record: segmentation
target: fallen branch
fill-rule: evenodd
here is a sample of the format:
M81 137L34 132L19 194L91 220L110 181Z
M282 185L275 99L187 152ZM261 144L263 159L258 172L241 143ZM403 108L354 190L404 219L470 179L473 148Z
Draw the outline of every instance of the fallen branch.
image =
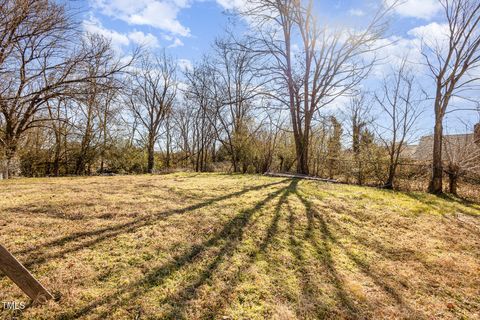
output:
M337 180L331 179L327 179L311 176L300 174L295 174L279 173L268 172L264 173L265 176L276 177L288 178L295 179L301 179L318 181L332 183L341 183Z

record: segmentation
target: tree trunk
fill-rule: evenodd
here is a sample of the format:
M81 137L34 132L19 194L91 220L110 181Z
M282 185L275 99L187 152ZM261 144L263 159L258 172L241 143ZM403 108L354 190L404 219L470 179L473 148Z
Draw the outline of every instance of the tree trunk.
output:
M458 177L458 175L454 173L449 173L449 192L454 195L457 195Z
M239 171L237 162L234 156L233 155L232 160L233 173L237 173Z
M149 141L147 148L148 156L147 169L147 173L151 174L152 172L153 174L154 164L154 143L153 141Z
M359 153L355 155L356 170L357 170L356 174L357 184L359 185L363 185L364 183L363 168L363 164L361 159L360 158L360 153Z
M12 162L17 150L17 143L15 139L11 139L10 141L6 140L5 153L6 163L4 179L9 179L13 177Z
M297 142L296 143L296 151L297 169L297 173L299 174L303 174L307 175L309 174L308 161L308 142L306 137L304 137L300 139L295 139L299 141Z
M212 156L211 154L212 159L212 163L215 163L216 161L216 143L214 140L212 150Z
M166 125L166 153L165 166L168 170L170 167L170 161L171 156L170 152L171 146L170 148L171 142L170 125L168 122ZM169 119L166 120L169 121Z
M329 159L328 162L328 173L329 179L333 180L335 176L337 164L337 160L335 159Z
M389 169L389 174L386 183L384 184L384 188L386 189L390 189L390 190L394 188L394 182L396 167L394 164L390 164Z
M4 179L9 179L11 178L10 174L11 158L10 160L7 156L6 162L6 166L4 171L5 173L4 175Z
M60 164L61 144L61 136L57 128L55 131L55 150L53 166L53 173L55 177L58 177L59 176L60 168Z
M166 152L165 166L167 169L170 168L170 147L168 142L167 141Z
M85 163L84 159L85 155L83 151L81 151L81 152L77 158L76 163L75 172L77 175L81 175L85 174Z
M440 194L443 192L442 175L443 177L442 154L442 146L443 132L442 117L437 116L434 131L433 153L432 172L432 177L429 186L428 191L433 194Z

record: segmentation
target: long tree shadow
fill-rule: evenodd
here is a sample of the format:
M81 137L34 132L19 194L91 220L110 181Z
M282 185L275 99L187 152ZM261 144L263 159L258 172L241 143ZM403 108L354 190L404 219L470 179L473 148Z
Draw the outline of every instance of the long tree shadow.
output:
M463 213L472 217L480 220L480 214L475 214L465 209L472 209L476 211L480 211L480 204L476 203L472 201L456 197L452 195L447 194L437 195L432 195L427 193L423 193L401 192L406 196L434 210L441 212L445 209L445 202L452 206L456 206L455 209ZM462 208L456 205L463 206L467 208Z
M4 211L13 215L22 215L28 218L32 216L41 216L64 221L82 221L103 219L104 220L109 220L116 215L109 213L101 215L93 215L87 212L83 213L78 213L79 209L92 208L98 204L98 199L92 200L78 200L69 199L69 202L59 203L35 203L33 206L32 203L26 203L21 205L5 208ZM179 198L175 200L196 199L196 197L187 194L171 187L165 186L160 186L153 184L147 184L143 183L134 185L134 190L116 189L101 190L100 194L112 194L123 195L126 191L131 195L147 198L152 198L156 200L172 200L172 194ZM157 194L151 195L145 194L145 191L150 189L161 190L168 194L168 196L161 197ZM82 192L85 191L80 189L72 191L72 193ZM21 250L14 253L18 254L27 251L28 249Z
M198 289L210 279L221 263L234 254L240 243L243 235L246 223L239 227L235 233L231 233L228 240L223 246L215 258L201 274L199 278L176 294L172 297L167 298L168 301L173 302L174 309L163 318L167 319L173 319L184 318L186 309L190 301L196 298ZM275 214L268 228L265 236L256 253L252 254L250 258L239 270L246 270L253 262L258 254L265 252L278 230L278 225L281 214L281 207L285 202L289 194L293 189L296 181L292 181L288 187L284 188L273 194L263 201L259 203L253 208L249 210L249 215L248 220L250 220L251 216L269 201L281 194L275 209ZM228 282L228 292L225 290L220 296L224 298L232 292L238 284L238 277ZM219 316L211 314L205 318Z
M122 234L133 232L139 228L154 224L159 219L166 218L173 215L186 213L200 209L221 201L240 196L252 191L256 191L284 183L290 180L286 179L277 182L246 188L237 192L218 197L196 204L183 208L176 209L147 216L142 216L128 222L115 225L94 230L78 232L69 235L55 240L19 251L14 253L19 255L29 253L24 264L27 268L36 265L41 264L51 259L60 258L69 253L75 252L89 247L103 241ZM59 251L54 253L48 253L49 249L59 246L64 246L65 244L89 237L96 237L93 239L77 243L71 247Z
M305 234L306 237L314 248L326 268L331 282L334 286L336 291L335 294L350 319L356 319L362 318L360 310L356 306L354 302L345 288L344 281L339 273L338 273L332 253L332 246L336 242L330 231L324 221L320 219L320 236L322 240L320 243L315 235L316 231L314 218L316 214L311 203L303 196L302 196L297 187L295 194L300 201L304 205L307 217L307 228Z
M444 193L438 196L439 197L448 201L455 202L460 204L471 208L480 209L480 203L466 198L462 198L462 197Z
M227 284L226 288L220 292L219 297L221 297L221 301L215 301L212 307L210 307L208 313L204 314L201 318L210 319L217 319L223 317L221 313L226 306L235 290L240 284L242 280L239 275L247 273L250 267L254 264L255 260L261 256L266 254L269 247L278 233L278 228L282 213L282 208L287 201L289 196L294 190L298 180L294 179L287 188L284 189L274 209L274 213L262 241L257 246L255 251L249 253L249 258L236 269L237 271L232 274L232 276L225 280Z
M352 316L357 317L359 316L359 312L352 304L345 290L341 288L341 279L336 275L331 254L330 255L331 246L334 245L342 249L348 258L355 263L355 264L363 274L369 277L375 284L396 301L399 306L410 314L414 314L419 319L424 318L425 317L410 307L402 296L394 286L385 281L385 276L381 275L374 271L369 264L356 256L353 252L338 241L331 231L330 228L323 215L316 210L312 202L306 199L301 193L297 191L296 194L305 207L310 216L311 221L314 217L319 223L323 241L323 252L326 252L325 257L327 267L331 270L332 276L334 281L337 285L338 292L338 296L347 309L351 312L353 311ZM337 212L337 214L344 214L341 212Z
M226 223L220 232L202 243L198 245L194 245L185 252L177 256L171 261L151 271L141 279L128 285L112 294L99 300L95 301L71 314L64 314L59 316L58 319L73 318L78 318L88 314L97 308L111 302L116 302L108 305L108 311L101 315L100 318L109 314L121 305L133 300L153 287L161 286L168 277L177 271L189 264L195 263L197 259L201 259L201 255L226 239L226 243L222 247L219 253L203 272L199 278L176 294L176 297L172 297L172 301L176 307L168 316L173 317L177 317L182 311L185 305L183 305L189 298L194 297L197 289L210 277L227 255L231 254L242 237L244 228L246 227L253 215L270 201L279 195L287 186L270 194L264 199L251 208L243 211Z
M440 203L439 200L448 201L450 205L455 206L455 204L463 205L470 209L476 210L480 213L480 205L474 202L447 194L438 195L438 196L428 194L410 193L402 193L415 201L416 201L434 210L441 212L445 209L445 203ZM453 223L477 237L480 235L480 214L476 214L467 210L464 208L459 208L455 207L452 213L455 214L441 214L445 220L444 223L449 224ZM462 214L467 219L461 219Z
M307 301L314 306L313 310L308 309L303 312L309 314L313 312L317 318L324 319L327 315L329 310L325 303L319 300L316 294L320 291L316 284L314 279L310 276L310 272L307 268L307 262L305 261L304 244L305 238L299 240L295 233L297 219L295 209L294 211L289 203L288 206L288 213L289 211L288 222L289 239L290 251L292 252L300 271L299 281L302 288L302 296L305 301ZM312 234L313 229L310 223L308 223L307 229L304 234L310 237ZM298 181L296 182L294 192L296 193Z
M409 261L420 262L424 264L426 263L418 257L420 251L407 248L395 248L386 246L381 242L372 238L366 237L355 233L350 231L346 228L342 228L339 222L331 221L330 224L335 226L336 230L339 230L340 234L353 240L357 242L365 248L371 250L377 254L388 260L401 262L402 261Z

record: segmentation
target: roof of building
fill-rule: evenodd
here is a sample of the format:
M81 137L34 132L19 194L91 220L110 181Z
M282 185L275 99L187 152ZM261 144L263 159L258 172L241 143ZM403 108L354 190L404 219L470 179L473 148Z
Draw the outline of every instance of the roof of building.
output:
M465 150L477 151L480 146L474 143L474 136L473 132L468 134L459 134L447 135L443 136L443 146L442 158L446 159L450 156L460 152L465 152ZM433 135L422 137L415 151L412 156L416 160L422 161L431 160L433 153Z

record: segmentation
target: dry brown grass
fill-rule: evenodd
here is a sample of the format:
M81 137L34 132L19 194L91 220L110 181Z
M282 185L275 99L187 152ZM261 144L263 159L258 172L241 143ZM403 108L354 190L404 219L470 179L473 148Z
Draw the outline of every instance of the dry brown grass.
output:
M44 306L28 306L21 316L26 319L223 319L478 319L480 315L480 205L453 198L440 198L421 193L398 193L368 188L254 176L177 173L163 176L131 176L47 179L21 179L0 182L0 242L13 252L58 298ZM0 301L27 301L26 297L4 276L0 281ZM4 310L0 317L11 317Z

